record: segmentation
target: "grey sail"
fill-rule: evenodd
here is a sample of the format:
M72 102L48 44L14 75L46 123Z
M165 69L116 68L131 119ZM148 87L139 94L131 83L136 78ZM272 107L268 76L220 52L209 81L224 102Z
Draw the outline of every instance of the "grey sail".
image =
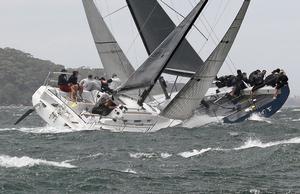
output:
M147 51L149 55L159 46L170 33L174 30L176 26L157 1L158 0L126 0L129 8L139 32L144 44ZM186 39L184 39L180 46L177 50L172 58L169 62L164 72L175 75L186 76L192 76L195 72L203 63L201 59Z
M179 26L174 29L168 36L152 53L149 57L131 76L127 81L120 89L120 91L124 91L129 90L141 88L152 87L157 81L160 76L164 70L169 61L174 54L176 50L187 34L205 6L208 0L201 0L188 16L183 20Z
M202 66L184 87L167 106L162 112L161 115L169 118L182 120L190 118L197 107L199 107L200 102L203 98L208 90L224 62L231 48L241 26L246 14L247 10L249 6L250 0L245 0L239 12L234 21L225 35L219 44Z
M129 77L134 71L134 69L116 41L96 6L93 0L83 0L83 3L90 28L101 60L105 71L110 78L115 72L122 81L126 81Z

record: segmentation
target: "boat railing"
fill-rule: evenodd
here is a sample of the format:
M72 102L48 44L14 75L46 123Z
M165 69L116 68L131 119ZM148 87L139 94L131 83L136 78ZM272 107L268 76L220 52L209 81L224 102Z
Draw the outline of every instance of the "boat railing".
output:
M72 73L64 72L49 72L43 84L45 86L53 86L55 85L56 87L58 80L58 76L62 74L62 73L66 75L72 75Z

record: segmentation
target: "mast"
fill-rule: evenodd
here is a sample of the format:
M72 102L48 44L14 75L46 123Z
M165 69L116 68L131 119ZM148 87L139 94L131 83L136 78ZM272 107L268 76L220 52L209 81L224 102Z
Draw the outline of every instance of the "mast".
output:
M154 50L150 56L130 77L125 84L120 87L119 92L148 87L143 93L139 101L139 105L143 105L142 104L153 88L155 84L166 67L168 63L178 48L193 25L204 8L208 1L209 0L201 0L185 19L181 22L179 26L175 28L161 44Z
M229 52L238 33L244 19L250 3L250 0L245 0L235 19L227 32L219 44L205 62L204 64L189 81L179 93L175 97L162 112L161 115L172 119L177 119L182 120L190 118L193 114L194 110L198 107L200 102L205 95L223 64Z

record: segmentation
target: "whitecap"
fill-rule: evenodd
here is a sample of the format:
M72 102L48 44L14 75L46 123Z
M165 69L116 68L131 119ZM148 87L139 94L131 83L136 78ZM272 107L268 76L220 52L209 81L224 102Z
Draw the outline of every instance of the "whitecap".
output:
M166 153L162 153L160 154L161 158L166 159L172 156L172 154Z
M122 172L133 174L139 174L134 170L129 168L123 171Z
M178 155L184 158L189 158L200 155L207 152L212 150L212 148L205 148L207 149L203 149L199 150L195 149L192 151L188 151L179 153Z
M0 155L0 166L2 167L11 168L15 168L30 167L38 165L51 166L59 167L64 168L76 168L76 166L74 166L66 162L58 162L50 161L39 159L34 159L27 156L20 157L13 157L5 155Z
M147 159L152 158L158 156L154 153L144 153L140 152L138 153L129 153L130 157L133 158L139 159L142 158L149 158Z
M292 112L300 112L300 109L298 107L297 109L293 109Z
M261 142L261 140L257 139L249 138L242 146L232 149L235 150L240 150L252 148L258 147L259 148L266 148L280 145L291 144L300 144L300 137L296 137L288 140L277 141L265 143Z

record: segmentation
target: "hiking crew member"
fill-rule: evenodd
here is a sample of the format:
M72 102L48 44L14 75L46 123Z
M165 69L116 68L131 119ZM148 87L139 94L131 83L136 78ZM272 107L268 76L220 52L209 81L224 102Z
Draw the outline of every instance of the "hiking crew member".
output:
M77 93L79 90L79 94L81 97L83 90L83 89L78 83L78 78L79 72L77 71L73 71L73 73L70 77L68 81L68 82L71 86L72 88L71 93L71 97L72 101L76 102L77 100Z
M71 93L71 87L68 82L67 75L64 73L67 72L65 69L63 69L61 70L62 74L59 75L58 80L58 86L61 91L69 93L70 91Z
M278 96L279 92L280 89L285 86L288 85L288 78L283 70L281 70L279 74L279 76L276 82L276 88L275 88L276 90L274 96L275 99Z

